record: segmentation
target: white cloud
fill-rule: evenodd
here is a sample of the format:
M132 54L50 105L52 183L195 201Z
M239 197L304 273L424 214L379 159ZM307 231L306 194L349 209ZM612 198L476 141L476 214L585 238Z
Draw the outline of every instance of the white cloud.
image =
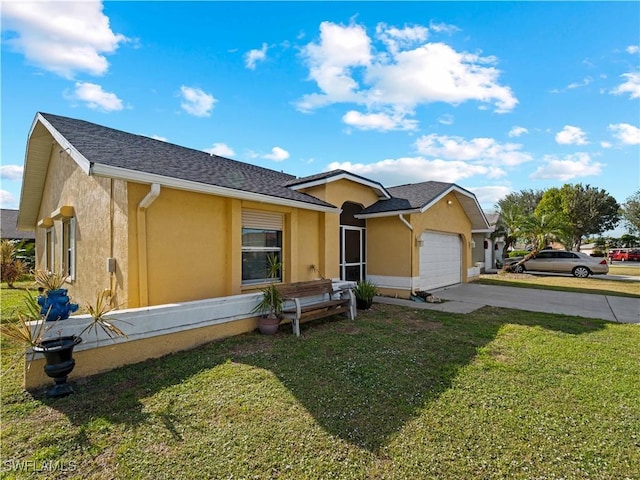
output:
M406 119L402 114L373 113L365 114L352 110L343 115L343 122L362 130L377 130L381 131L400 130L417 130L417 121Z
M430 21L429 29L435 32L440 33L444 33L451 34L461 30L457 26L450 24L441 23L437 23Z
M309 43L303 50L303 56L308 67L310 79L316 82L319 92L303 96L297 104L298 110L307 111L334 103L353 103L366 106L369 114L392 111L402 115L413 115L416 105L438 102L443 102L455 105L468 101L476 101L485 106L493 105L496 112L503 113L512 110L518 103L510 88L498 84L499 70L495 69L496 58L472 53L458 52L445 43L425 43L429 29L418 26L400 28L379 24L376 30L376 38L380 42L374 49L373 42L362 26L355 24L345 26L323 21L320 27L320 38L318 43ZM397 129L397 124L390 122L390 128ZM369 122L363 122L363 126L368 127Z
M508 133L509 138L510 137L520 137L521 135L529 133L528 129L524 127L518 126L514 126Z
M127 41L126 37L111 30L108 17L103 14L102 1L88 0L73 2L66 2L50 0L42 0L35 2L20 2L16 1L2 2L3 30L15 32L15 37L9 37L6 43L19 52L32 64L67 78L73 78L77 72L84 72L93 75L103 75L108 70L109 64L105 56L116 51L120 43Z
M107 112L114 111L119 111L123 109L123 105L122 100L118 98L116 94L104 91L102 86L93 83L85 82L75 82L75 90L71 93L66 93L65 98L72 100L77 100L85 103L90 109L99 110Z
M214 143L212 147L204 150L206 152L210 154L219 156L224 157L231 157L235 155L235 153L233 149L227 145L223 143Z
M445 114L438 118L438 122L445 125L451 125L453 124L455 119L453 115L449 114Z
M419 137L415 144L419 153L427 156L443 158L449 160L471 161L500 166L514 166L532 160L532 155L521 151L522 145L511 143L502 144L491 138L475 138L468 141L460 137L454 136L441 136L434 134Z
M529 177L532 179L555 179L561 181L566 181L578 177L594 176L602 173L603 164L593 161L587 153L579 152L574 154L565 156L564 158L559 158L552 155L546 155L543 160L543 164Z
M627 53L632 54L636 54L640 52L640 46L638 45L630 45L625 49Z
M421 26L405 27L401 29L394 27L389 27L383 23L379 23L376 28L376 34L392 55L394 55L400 50L410 48L426 40L428 36L428 28Z
M253 70L256 68L256 63L259 61L263 61L266 59L266 55L268 48L267 44L263 42L261 49L253 49L246 53L244 57L245 59L245 64L246 68Z
M565 144L584 145L588 143L586 137L586 135L584 131L578 127L567 125L565 125L562 131L558 132L555 137L556 142L559 144Z
M640 144L640 128L634 126L626 123L621 123L617 124L609 124L608 129L614 132L614 137L624 144L629 145L636 145Z
M181 107L188 113L195 116L202 117L210 116L215 103L217 100L210 94L208 94L199 88L189 87L183 85L181 88L181 93L183 100Z
M320 43L309 43L302 51L308 65L310 78L316 82L322 93L318 94L305 95L298 103L298 108L303 111L308 111L332 103L349 101L356 102L360 100L357 90L359 85L351 76L351 68L367 66L371 60L371 42L363 27L356 25L345 27L329 22L322 22L320 26Z
M503 170L484 165L477 165L469 162L457 161L447 161L439 159L431 160L420 157L405 157L397 159L388 159L369 164L345 162L333 162L328 166L328 170L341 169L378 181L385 185L395 185L428 181L456 182L459 180L477 175L481 175L496 178L505 174Z
M289 158L290 156L289 152L281 148L276 146L277 147L273 147L271 153L263 155L263 158L271 160L278 162L283 161Z
M475 194L478 201L481 205L487 205L494 206L499 200L503 198L507 195L512 192L511 188L507 186L485 186L483 187L472 187L466 188L470 191Z
M18 181L22 180L23 172L23 166L15 165L4 165L0 167L0 178L13 181Z
M612 146L611 142L605 141L601 141L600 143L601 147L607 149L612 147Z
M167 137L161 136L155 134L150 137L154 139L166 142L168 141Z
M640 72L629 72L620 76L626 80L626 81L611 91L611 93L617 95L630 94L630 98L633 99L640 98Z
M576 82L572 83L567 86L568 89L572 89L581 88L587 86L592 83L593 80L592 77L585 77L582 82Z
M0 190L0 205L7 208L12 207L16 205L16 200L14 196L9 192L5 190Z

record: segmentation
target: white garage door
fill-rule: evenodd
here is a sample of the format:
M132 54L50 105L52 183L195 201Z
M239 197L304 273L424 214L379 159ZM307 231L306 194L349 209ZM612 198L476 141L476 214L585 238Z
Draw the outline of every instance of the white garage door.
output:
M461 243L459 235L431 232L422 233L421 239L423 243L420 249L420 288L427 291L429 290L459 283L461 282L461 274L462 258Z

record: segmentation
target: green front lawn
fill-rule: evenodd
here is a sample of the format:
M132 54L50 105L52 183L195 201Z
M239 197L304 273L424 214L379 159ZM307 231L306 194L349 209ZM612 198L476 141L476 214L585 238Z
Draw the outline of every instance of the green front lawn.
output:
M5 342L2 354L2 470L5 478L27 478L34 467L41 470L38 477L186 479L198 478L295 479L534 479L611 479L640 478L640 326L486 307L466 316L376 304L352 322L341 317L302 325L303 336L297 339L286 325L274 338L252 333L209 344L201 348L122 368L88 379L74 380L76 394L66 398L47 401L40 391L29 394L21 391L19 369L6 370L14 347Z
M492 285L502 285L506 286L552 290L607 295L634 297L640 297L640 281L626 281L603 279L597 276L591 276L588 278L577 278L570 276L559 276L538 274L534 275L526 273L522 274L507 274L500 272L497 274L483 274L480 276L479 283Z

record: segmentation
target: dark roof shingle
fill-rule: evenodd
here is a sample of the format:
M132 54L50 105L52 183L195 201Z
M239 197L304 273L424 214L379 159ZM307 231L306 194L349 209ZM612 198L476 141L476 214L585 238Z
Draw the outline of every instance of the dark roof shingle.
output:
M141 135L136 135L85 121L44 113L40 114L79 151L89 162L114 167L242 191L255 193L327 207L334 207L328 203L309 195L292 190L286 186L287 182L294 180L295 176L191 149Z
M0 238L10 240L31 240L35 239L35 232L19 230L17 229L18 210L6 209L0 209Z
M387 190L392 196L392 198L379 201L365 209L361 214L368 214L419 209L426 205L435 198L453 186L455 184L433 181L429 181L415 184L409 184L387 188Z

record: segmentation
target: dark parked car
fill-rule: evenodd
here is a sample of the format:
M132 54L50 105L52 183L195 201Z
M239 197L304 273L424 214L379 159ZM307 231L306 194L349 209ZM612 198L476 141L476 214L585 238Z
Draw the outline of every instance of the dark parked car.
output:
M584 278L594 274L604 274L608 273L609 267L606 259L592 257L584 253L562 250L543 250L538 253L536 257L529 260L516 268L515 273L521 273L527 270L534 271L560 273L572 273L575 277ZM505 260L505 265L511 265L517 263L525 257L516 257Z

